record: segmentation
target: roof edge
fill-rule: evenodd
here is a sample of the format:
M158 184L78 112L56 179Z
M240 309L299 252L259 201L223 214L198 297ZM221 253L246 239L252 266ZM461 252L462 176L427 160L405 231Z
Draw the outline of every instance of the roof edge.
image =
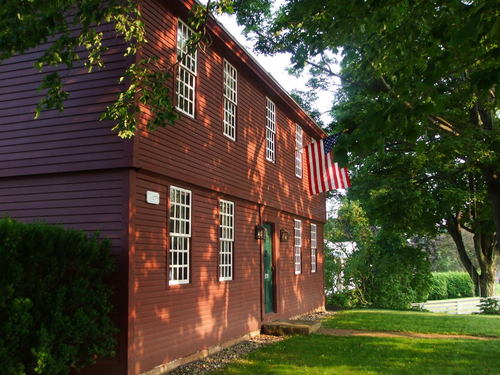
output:
M311 131L320 138L328 135L312 118L291 96L281 85L251 54L245 47L241 45L235 37L214 17L210 15L207 25L208 29L239 59L248 65L251 71L257 75L263 82L270 89L288 105L292 111L298 118L307 123ZM202 4L197 0L180 1L188 11L196 4Z

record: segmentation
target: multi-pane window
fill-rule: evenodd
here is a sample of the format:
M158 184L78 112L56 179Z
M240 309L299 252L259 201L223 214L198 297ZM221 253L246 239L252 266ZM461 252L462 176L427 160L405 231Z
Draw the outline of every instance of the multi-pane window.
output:
M169 257L169 285L189 283L189 267L191 228L191 191L172 186L170 189L170 211L169 232L170 236Z
M300 178L302 178L303 172L302 167L303 163L302 161L303 149L302 151L303 145L303 131L301 127L297 124L296 125L296 140L295 161L295 175Z
M235 68L230 64L226 61L224 61L224 118L223 122L224 128L224 135L235 141L236 138L236 119L237 97L237 72Z
M317 228L316 224L311 224L310 232L311 236L311 272L316 272L317 270Z
M178 23L177 38L177 52L178 66L176 92L176 108L183 113L193 117L195 116L195 87L197 71L197 49L191 50L187 43L192 36L194 32L183 22L179 19Z
M276 127L276 117L275 104L268 98L265 99L267 100L266 107L266 159L270 161L275 162L275 149Z
M300 220L295 219L294 222L294 256L295 274L300 274L301 272L301 254L302 232L302 224Z
M233 276L233 263L234 241L234 203L229 201L220 200L219 207L220 216L219 233L219 281L232 280Z

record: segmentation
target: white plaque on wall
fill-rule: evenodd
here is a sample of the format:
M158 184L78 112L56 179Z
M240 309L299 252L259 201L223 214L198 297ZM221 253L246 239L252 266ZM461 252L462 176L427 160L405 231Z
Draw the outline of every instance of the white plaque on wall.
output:
M151 191L147 191L146 194L146 202L151 204L158 205L160 204L160 194L157 192Z

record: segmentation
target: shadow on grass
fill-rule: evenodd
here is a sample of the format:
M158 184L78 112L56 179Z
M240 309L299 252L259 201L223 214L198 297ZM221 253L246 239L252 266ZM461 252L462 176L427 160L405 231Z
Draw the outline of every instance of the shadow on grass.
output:
M411 374L468 375L472 374L491 375L500 375L500 340L486 342L467 340L400 339L364 337L335 337L319 335L313 335L306 337L293 337L279 343L264 348L222 370L209 374L246 375L291 375L304 374L308 375L395 374Z

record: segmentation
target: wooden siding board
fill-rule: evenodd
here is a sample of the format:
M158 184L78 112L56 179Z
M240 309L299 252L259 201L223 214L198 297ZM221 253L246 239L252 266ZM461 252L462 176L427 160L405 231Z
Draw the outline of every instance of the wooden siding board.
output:
M101 169L121 167L132 164L128 152L128 144L111 133L112 122L100 122L99 117L109 103L114 101L118 92L123 88L116 83L133 57L123 57L125 46L124 41L113 34L113 25L107 24L98 29L104 32L103 44L109 48L102 57L107 67L89 74L81 62L76 62L73 68L69 69L64 66L44 69L43 74L33 68L33 64L42 54L49 44L42 45L23 54L4 61L0 65L0 177L67 172L88 169ZM45 73L57 71L62 73L64 84L70 95L65 102L65 111L61 113L53 110L43 112L38 120L33 119L35 106L42 94L35 90Z
M259 242L254 239L253 226L259 222L257 204L229 196L208 189L187 185L178 181L144 171L138 173L135 198L136 213L135 218L136 248L134 266L135 283L134 332L136 353L135 364L130 365L139 373L158 365L257 329L261 321L260 273L254 271L260 267ZM193 232L191 242L191 283L184 285L168 286L168 267L167 200L169 187L173 185L190 189L192 193L192 208ZM283 289L276 316L286 317L321 306L323 302L322 291L311 292L311 288L318 290L318 277L311 279L308 273L298 278L293 274L293 252L283 247L280 251L287 252L285 262L282 257L277 265L280 274L279 287ZM218 257L217 234L218 199L223 198L235 202L236 227L234 273L234 281L218 282ZM291 227L295 216L264 210L264 220L270 220L284 227ZM160 192L160 206L145 203L145 194L147 190ZM165 346L165 342L175 342L175 347ZM321 271L318 264L318 276Z
M229 141L222 133L222 60L227 57L234 63L234 57L217 42L198 54L197 111L195 120L182 115L176 126L158 130L153 133L143 132L137 139L137 164L141 168L207 188L213 189L251 201L256 201L320 221L325 221L324 196L310 197L307 190L307 178L298 179L294 173L295 122L290 119L290 111L271 93L267 92L246 69L238 69L238 118L236 142ZM160 54L168 69L174 56L175 46L176 19L161 2L150 0L142 6L148 30L155 42L143 51L145 56ZM265 96L270 96L277 104L276 164L265 161ZM309 143L311 138L305 125L304 144ZM173 90L173 77L168 85ZM149 119L146 111L142 118ZM161 45L161 52L155 47Z

